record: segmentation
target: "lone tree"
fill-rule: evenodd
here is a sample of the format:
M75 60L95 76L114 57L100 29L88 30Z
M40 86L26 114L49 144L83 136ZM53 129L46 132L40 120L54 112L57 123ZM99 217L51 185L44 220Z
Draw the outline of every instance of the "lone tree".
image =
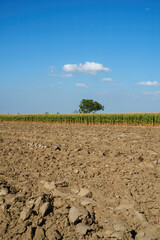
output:
M88 113L95 112L100 110L104 110L104 106L103 106L99 103L90 99L82 99L79 106L79 112L82 113Z

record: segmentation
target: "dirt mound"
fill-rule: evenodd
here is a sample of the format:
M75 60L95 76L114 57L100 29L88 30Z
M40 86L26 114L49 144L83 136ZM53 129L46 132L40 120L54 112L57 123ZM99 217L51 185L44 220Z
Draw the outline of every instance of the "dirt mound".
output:
M40 240L44 239L48 240L57 239L97 239L120 240L160 240L160 128L112 126L59 125L31 123L0 123L0 160L0 239L31 239Z

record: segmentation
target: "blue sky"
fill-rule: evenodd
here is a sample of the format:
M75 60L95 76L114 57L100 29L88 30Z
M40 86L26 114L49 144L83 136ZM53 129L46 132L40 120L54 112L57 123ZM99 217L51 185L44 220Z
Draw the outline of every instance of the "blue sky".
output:
M43 113L47 112L52 113L72 113L75 109L79 110L79 103L83 98L96 100L105 106L104 112L160 112L160 0L67 0L0 0L0 113Z

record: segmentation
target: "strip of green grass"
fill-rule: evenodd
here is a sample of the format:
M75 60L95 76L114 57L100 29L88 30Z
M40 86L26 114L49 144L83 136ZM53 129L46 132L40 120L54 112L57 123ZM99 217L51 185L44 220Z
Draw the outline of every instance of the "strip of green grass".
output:
M37 122L44 122L63 123L73 123L94 124L110 124L131 125L138 125L149 126L147 125L154 126L160 126L160 113L119 113L115 114L22 114L12 115L10 114L0 115L0 121L16 121Z

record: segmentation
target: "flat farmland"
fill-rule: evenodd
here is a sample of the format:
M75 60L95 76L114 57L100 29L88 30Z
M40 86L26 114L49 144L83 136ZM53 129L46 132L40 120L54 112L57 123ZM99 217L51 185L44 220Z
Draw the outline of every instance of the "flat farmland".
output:
M113 126L93 125L75 125L43 123L5 122L0 122L0 129L0 239L32 239L39 240L44 239L48 240L53 239L76 239L139 240L160 240L160 127L154 127Z

